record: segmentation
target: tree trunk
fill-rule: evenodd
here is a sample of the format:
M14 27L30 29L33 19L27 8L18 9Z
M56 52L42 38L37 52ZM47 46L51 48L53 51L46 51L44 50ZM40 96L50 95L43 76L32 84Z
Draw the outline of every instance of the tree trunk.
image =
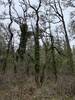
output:
M65 34L65 36L67 47L67 56L68 62L67 62L71 69L71 72L75 71L72 69L74 69L73 66L73 58L71 49L69 41L67 32L64 20L64 18L62 18L63 26Z
M51 58L52 56L52 62L53 72L55 76L55 81L57 81L57 70L56 66L55 55L54 44L54 40L52 35L50 35L51 39L51 56L52 54Z
M37 31L35 38L35 80L38 86L40 84L39 82L39 78L40 76L39 77L40 69L40 56L39 49L40 51L39 47L40 49L39 44L39 33Z
M19 47L18 52L20 56L20 57L23 61L24 57L24 53L26 52L26 48L27 38L27 31L28 29L27 24L24 24L20 25L21 34Z

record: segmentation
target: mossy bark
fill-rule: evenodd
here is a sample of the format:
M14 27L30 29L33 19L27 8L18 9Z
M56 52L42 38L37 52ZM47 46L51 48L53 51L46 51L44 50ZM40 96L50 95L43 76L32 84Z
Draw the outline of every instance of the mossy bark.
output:
M26 52L26 48L27 38L27 31L28 29L27 24L24 24L20 25L21 34L20 38L20 42L18 52L20 56L21 59L24 59L24 53Z

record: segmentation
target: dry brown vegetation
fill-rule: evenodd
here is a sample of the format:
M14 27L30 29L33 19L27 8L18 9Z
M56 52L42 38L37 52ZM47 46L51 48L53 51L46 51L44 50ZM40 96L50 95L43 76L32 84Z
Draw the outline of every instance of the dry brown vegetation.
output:
M45 80L42 86L43 87L37 88L35 83L34 78L33 76L27 77L27 76L23 74L23 76L21 73L21 75L17 73L16 75L14 74L10 74L0 75L0 100L75 100L75 75L71 75L65 74L67 75L58 75L58 78L57 82L55 82L53 76L51 75Z

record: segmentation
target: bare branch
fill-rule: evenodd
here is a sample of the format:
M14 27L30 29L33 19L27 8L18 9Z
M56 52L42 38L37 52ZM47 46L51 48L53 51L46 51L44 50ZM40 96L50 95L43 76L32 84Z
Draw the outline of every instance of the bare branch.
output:
M10 38L8 44L8 53L9 51L10 47L12 43L13 34L11 30L11 26L13 22L12 16L11 12L12 0L8 0L9 6L9 11L10 21L11 21L8 26L8 29L10 34Z

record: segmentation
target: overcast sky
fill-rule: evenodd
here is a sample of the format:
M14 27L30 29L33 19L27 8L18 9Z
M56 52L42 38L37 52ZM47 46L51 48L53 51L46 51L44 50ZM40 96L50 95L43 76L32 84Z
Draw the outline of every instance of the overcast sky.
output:
M67 29L68 29L68 25L70 21L70 13L73 11L75 11L75 8L69 7L67 8L65 8L67 9L63 11L64 15L64 17ZM19 6L19 5L18 1L20 0L14 0L15 7L20 15L22 15L22 12ZM3 11L7 11L8 9L8 7L5 7L1 5L0 8L0 15ZM36 4L37 6L37 2L35 2L39 0L30 0L31 4ZM75 44L75 40L73 40L72 42L71 40L71 45L74 45ZM17 25L14 23L13 22L13 26L17 26L16 27L19 28L18 25ZM3 21L7 23L10 21L6 20L7 21ZM2 0L6 2L7 1L9 0ZM0 22L1 22L1 21L0 20Z

